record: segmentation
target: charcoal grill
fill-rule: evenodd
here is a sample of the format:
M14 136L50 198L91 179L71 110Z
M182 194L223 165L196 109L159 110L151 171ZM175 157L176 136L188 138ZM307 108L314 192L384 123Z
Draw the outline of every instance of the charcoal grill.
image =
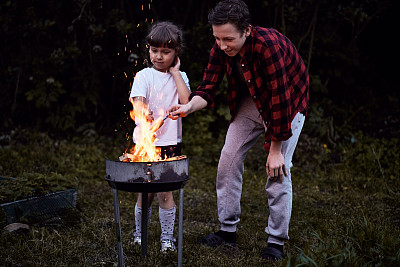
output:
M148 229L147 220L148 215L147 211L148 193L153 193L179 190L179 209L178 242L178 266L182 266L183 219L183 188L189 178L188 171L189 159L185 156L178 157L169 159L165 161L149 162L128 162L114 161L109 159L105 159L106 171L105 179L112 188L113 195L114 211L117 240L118 262L118 266L124 266L123 261L123 253L121 233L119 205L118 194L118 190L142 193L142 211L141 222L142 228L141 239L141 254L143 257L147 255Z

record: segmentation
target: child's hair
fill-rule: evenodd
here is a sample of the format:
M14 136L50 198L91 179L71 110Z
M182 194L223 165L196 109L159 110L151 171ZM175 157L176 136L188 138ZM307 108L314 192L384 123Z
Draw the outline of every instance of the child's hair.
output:
M231 23L236 26L239 32L244 32L247 27L251 25L251 16L247 5L241 0L225 0L218 3L210 12L208 16L208 22L212 25L222 25L227 23Z
M173 49L175 49L178 54L183 47L182 30L177 26L170 22L164 21L166 22L159 22L154 24L145 39L146 44L156 47L167 47Z

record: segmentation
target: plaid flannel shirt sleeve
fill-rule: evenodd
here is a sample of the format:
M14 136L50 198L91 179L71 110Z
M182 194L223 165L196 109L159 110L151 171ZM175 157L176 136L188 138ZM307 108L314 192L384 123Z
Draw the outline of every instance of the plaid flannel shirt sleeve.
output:
M216 42L211 50L208 64L206 68L203 76L203 80L199 87L198 87L196 91L192 92L189 98L190 100L196 95L201 97L207 101L207 107L214 107L214 98L218 89L218 87L223 78L225 73L224 68L224 60L222 56L218 52L218 46Z
M269 51L264 52L270 56L264 57L265 63L263 70L266 77L270 77L267 83L267 89L271 92L270 109L269 124L267 130L268 141L278 141L287 140L291 135L291 97L288 91L288 85L286 82L286 75L285 62L282 49L277 44L266 48Z
M308 74L305 65L295 47L286 37L275 31L271 31L274 41L263 47L264 51L262 51L264 64L263 72L265 77L269 77L267 83L267 88L271 94L271 99L269 104L270 110L270 121L267 129L266 138L267 150L271 141L283 141L289 139L292 135L291 122L295 114L298 112L306 113L308 105Z

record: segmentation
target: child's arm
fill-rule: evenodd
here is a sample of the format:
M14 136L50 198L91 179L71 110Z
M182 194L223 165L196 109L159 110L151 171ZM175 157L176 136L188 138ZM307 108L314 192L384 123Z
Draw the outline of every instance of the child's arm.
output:
M173 77L176 84L180 104L185 104L189 102L190 91L183 79L181 75L179 70L180 66L180 61L179 57L176 57L175 62L176 63L174 66L170 67L169 71Z

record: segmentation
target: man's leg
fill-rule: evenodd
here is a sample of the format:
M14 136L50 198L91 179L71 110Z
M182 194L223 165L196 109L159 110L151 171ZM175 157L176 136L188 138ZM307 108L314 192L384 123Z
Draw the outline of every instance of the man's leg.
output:
M264 131L264 127L245 116L238 115L230 125L227 133L225 143L220 156L218 167L216 187L217 195L217 201L219 221L221 222L221 230L229 232L235 232L241 211L240 204L242 189L242 177L244 170L244 161L248 151L256 142L258 138Z
M285 166L289 176L283 176L283 182L267 180L266 189L268 200L270 214L268 220L268 225L265 229L266 233L269 234L268 243L283 246L285 240L289 239L288 230L289 232L289 224L291 216L292 204L292 184L290 168L292 167L292 158L303 126L305 117L299 112L292 121L292 136L287 140L282 142L282 153L285 159Z
M240 202L242 190L242 175L244 171L244 160L248 151L256 142L258 138L265 130L258 112L252 100L249 98L243 101L235 118L231 123L227 132L224 146L222 150L218 166L217 180L216 185L218 213L221 224L221 231L207 236L200 242L210 246L218 246L221 242L225 241L229 243L236 243L236 226L239 221L239 217L241 212L240 206Z

